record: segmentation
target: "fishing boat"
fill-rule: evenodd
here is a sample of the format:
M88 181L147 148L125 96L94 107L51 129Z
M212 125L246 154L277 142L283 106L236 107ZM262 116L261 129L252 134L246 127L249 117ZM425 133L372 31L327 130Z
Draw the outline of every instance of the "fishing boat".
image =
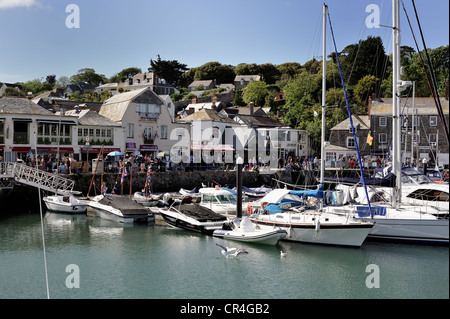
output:
M87 209L87 204L77 198L71 194L67 195L57 195L47 196L43 198L43 200L48 210L55 212L73 213L76 214L86 213Z
M229 222L226 217L198 204L187 203L177 200L170 207L158 209L164 220L171 226L208 235L212 235L215 230L222 229L225 224Z
M101 218L115 221L123 223L151 223L155 221L155 216L146 208L128 197L123 196L101 195L97 195L88 202L89 207L93 208L97 215Z
M273 245L277 244L281 240L287 235L286 231L280 228L266 229L262 229L251 222L248 216L244 216L240 222L236 218L231 224L231 229L222 229L213 231L213 236L225 239L244 242L253 243Z

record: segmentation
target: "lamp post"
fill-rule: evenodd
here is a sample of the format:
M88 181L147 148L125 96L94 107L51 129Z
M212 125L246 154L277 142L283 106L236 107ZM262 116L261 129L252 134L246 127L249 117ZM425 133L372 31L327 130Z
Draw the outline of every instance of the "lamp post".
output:
M237 194L236 215L237 219L242 217L242 177L243 163L243 159L239 156L236 160L237 167L236 176Z

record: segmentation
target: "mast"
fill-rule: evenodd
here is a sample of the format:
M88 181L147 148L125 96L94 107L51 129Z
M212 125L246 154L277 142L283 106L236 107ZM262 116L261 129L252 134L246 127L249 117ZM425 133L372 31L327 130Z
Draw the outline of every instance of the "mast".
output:
M327 9L327 5L323 4L323 59L322 82L322 118L321 141L321 151L320 174L320 186L323 190L324 183L325 167L325 152L324 148L325 142L325 131L326 127L325 123L326 91L326 25ZM322 212L323 206L323 199L320 202L320 209Z
M398 87L400 79L400 19L399 0L392 0L392 9L393 29L392 33L393 39L393 83L393 132L392 130L393 138L393 148L392 169L396 177L396 187L394 187L394 191L392 204L396 208L400 200L401 178L401 146L400 139L401 135L400 108L400 97L398 91Z

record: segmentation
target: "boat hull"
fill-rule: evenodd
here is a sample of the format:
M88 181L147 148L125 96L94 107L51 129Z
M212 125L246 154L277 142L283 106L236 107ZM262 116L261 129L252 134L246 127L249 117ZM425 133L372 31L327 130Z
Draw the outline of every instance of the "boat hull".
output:
M226 221L220 222L213 222L201 223L176 213L170 212L171 211L161 209L160 212L161 215L167 224L174 227L207 235L211 236L215 230L222 229L223 225Z
M59 200L55 197L44 197L43 200L48 210L55 212L59 212L75 214L79 214L86 213L87 209L87 204L81 203L74 204L69 202L64 202Z
M104 204L100 202L101 198L98 200L91 200L88 205L93 209L99 217L108 220L110 220L122 223L151 223L155 222L155 217L153 213L150 213L146 208L139 209L139 213L124 214L121 210L110 205ZM111 198L112 201L115 198ZM146 211L143 213L144 209Z
M244 242L273 245L277 244L279 240L285 238L287 234L285 230L279 229L275 229L271 230L270 229L266 230L256 231L251 232L247 232L224 230L217 230L213 232L213 236L225 239Z
M279 221L268 218L267 219L251 218L251 221L262 229L280 228L286 231L287 235L283 240L297 242L313 244L360 247L365 241L373 227L373 223L347 223L343 224L339 223L320 223L319 225L311 223L293 222Z
M424 220L416 219L415 220L409 219L403 219L375 218L375 225L367 238L372 239L406 242L428 243L443 244L449 244L449 219Z

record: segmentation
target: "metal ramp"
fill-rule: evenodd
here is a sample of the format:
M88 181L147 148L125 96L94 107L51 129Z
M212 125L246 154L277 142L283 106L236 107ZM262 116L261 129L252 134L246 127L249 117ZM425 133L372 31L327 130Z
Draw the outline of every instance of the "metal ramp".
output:
M62 194L66 194L72 192L75 184L75 181L41 170L19 163L0 163L0 180L6 181L13 178L15 182L21 183L27 185L51 192L56 192ZM10 189L14 186L9 183L4 182L0 184L0 188L5 189Z

